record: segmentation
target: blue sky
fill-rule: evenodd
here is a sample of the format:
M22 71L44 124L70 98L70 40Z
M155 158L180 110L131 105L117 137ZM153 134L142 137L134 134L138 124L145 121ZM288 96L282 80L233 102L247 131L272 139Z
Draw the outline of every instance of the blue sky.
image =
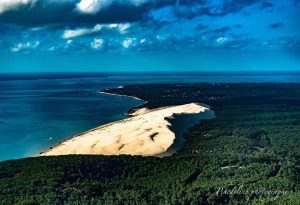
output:
M117 71L283 71L300 70L300 0L210 0L65 0L0 0L0 72L54 72Z

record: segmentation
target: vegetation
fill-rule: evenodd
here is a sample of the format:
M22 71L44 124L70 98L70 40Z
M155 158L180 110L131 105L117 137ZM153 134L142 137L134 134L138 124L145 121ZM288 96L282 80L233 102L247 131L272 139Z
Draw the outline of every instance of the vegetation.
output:
M300 204L300 154L299 150L300 140L300 85L294 84L169 84L167 85L133 85L118 89L113 89L108 92L137 96L149 102L143 106L155 107L193 102L199 102L209 104L218 116L213 120L206 120L195 126L185 135L186 143L184 148L171 157L159 158L149 157L113 156L71 156L31 158L4 162L0 163L0 204L155 204Z

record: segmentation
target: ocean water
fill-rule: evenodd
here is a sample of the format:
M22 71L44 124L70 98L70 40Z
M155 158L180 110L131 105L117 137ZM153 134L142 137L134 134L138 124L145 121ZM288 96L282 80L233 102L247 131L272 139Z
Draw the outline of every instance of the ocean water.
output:
M98 93L97 91L108 88L112 88L129 84L153 83L192 82L271 82L300 83L300 74L263 74L257 75L251 74L247 75L243 74L227 74L189 73L185 74L179 73L149 73L139 74L133 73L129 74L119 73L93 74L42 74L31 74L0 74L0 161L20 158L34 156L45 149L71 136L98 126L114 121L126 118L125 113L131 108L142 104L143 102L132 98L108 95Z

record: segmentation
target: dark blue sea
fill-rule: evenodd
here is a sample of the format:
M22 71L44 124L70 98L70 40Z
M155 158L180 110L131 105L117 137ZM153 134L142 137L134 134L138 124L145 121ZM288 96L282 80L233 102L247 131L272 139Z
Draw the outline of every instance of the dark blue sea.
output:
M33 156L68 137L101 125L110 122L126 118L125 113L131 108L142 104L142 102L132 98L99 94L97 91L108 88L112 88L129 84L186 82L184 83L199 82L267 82L300 83L300 74L296 73L275 73L271 74L239 73L145 73L65 73L50 74L28 73L26 74L0 74L0 161Z

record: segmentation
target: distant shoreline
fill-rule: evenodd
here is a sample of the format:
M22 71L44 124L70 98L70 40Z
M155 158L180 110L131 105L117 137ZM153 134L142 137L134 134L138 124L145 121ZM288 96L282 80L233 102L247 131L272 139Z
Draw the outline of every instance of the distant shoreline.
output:
M106 95L118 96L123 97L127 97L132 98L139 101L142 101L143 103L142 105L135 107L129 109L125 114L129 116L132 116L134 112L138 110L142 107L148 103L149 102L135 96L133 96L122 94L110 93L109 90L111 89L107 89L105 90L98 91L98 93ZM124 88L124 86L120 86L117 88Z
M141 101L145 102L146 103L148 102L146 101L134 96L125 95L112 93L107 92L102 90L103 91L99 91L97 92L101 94L112 95L117 96L128 97Z

